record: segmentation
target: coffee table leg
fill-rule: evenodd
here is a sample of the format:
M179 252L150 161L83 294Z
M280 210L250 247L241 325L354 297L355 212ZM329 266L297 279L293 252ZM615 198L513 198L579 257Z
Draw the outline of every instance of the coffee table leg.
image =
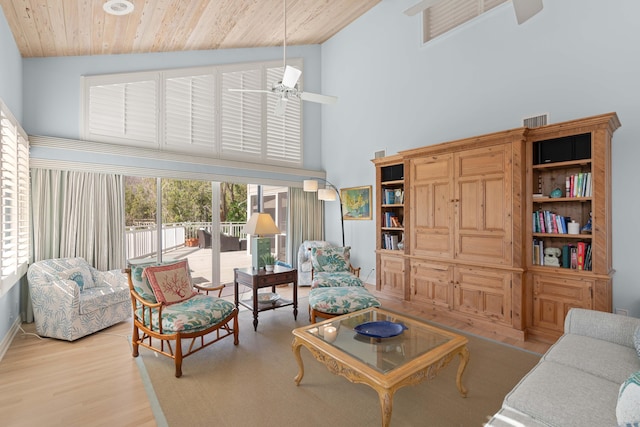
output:
M457 373L456 382L457 387L462 396L466 397L467 393L467 389L463 386L462 381L462 376L469 360L469 351L466 346L461 349L459 354L460 358L460 362Z
M298 386L304 375L304 368L302 359L300 353L301 345L295 337L292 346L292 350L296 359L299 369L298 375L293 379Z
M393 393L388 390L378 390L379 398L381 409L382 427L389 427L390 423L392 411L393 399Z
M253 321L254 331L257 331L258 321L258 289L254 282L253 289L253 299L252 303L253 309Z

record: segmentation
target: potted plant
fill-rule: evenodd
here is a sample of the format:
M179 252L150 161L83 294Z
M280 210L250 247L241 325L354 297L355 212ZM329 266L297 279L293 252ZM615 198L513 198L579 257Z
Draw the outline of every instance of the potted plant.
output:
M270 253L269 253L262 255L262 261L264 262L266 271L271 272L274 270L274 265L276 260L274 255Z

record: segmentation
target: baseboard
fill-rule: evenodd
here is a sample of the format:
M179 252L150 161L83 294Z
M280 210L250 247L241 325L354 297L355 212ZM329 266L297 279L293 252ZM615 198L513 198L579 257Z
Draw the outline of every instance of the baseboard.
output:
M21 323L20 317L18 316L6 335L0 343L0 360L1 362L6 352L10 346L12 342L20 327Z

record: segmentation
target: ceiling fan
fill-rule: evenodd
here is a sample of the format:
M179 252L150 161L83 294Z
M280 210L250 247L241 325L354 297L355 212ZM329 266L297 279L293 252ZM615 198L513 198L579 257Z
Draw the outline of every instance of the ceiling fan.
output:
M512 0L513 5L517 21L519 25L523 23L541 11L543 7L543 0ZM403 12L409 16L413 16L442 1L443 0L423 0Z
M298 81L303 71L286 64L286 36L287 32L286 25L286 0L284 0L284 27L283 50L283 63L284 71L282 80L274 83L271 89L236 89L230 88L229 91L240 92L252 92L273 94L279 97L274 110L274 115L279 116L283 116L286 109L287 101L292 98L302 99L300 100L326 104L333 104L337 102L337 97L308 92L304 92L299 89Z

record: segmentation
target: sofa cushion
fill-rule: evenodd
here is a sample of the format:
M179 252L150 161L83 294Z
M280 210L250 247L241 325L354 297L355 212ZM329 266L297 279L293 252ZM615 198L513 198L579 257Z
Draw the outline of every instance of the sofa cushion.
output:
M134 289L142 298L149 302L156 303L157 301L152 288L146 275L143 274L144 270L147 266L154 265L154 263L149 263L133 266L131 268L131 278Z
M170 265L152 266L145 268L144 273L148 279L157 301L167 305L174 304L189 299L195 294L189 273L188 261L184 260Z
M616 415L618 424L640 422L640 371L631 375L620 387L616 409Z
M634 341L634 346L636 350L638 357L640 357L640 326L639 326L635 329L633 341Z
M544 360L531 370L505 398L504 404L516 410L530 415L534 420L553 426L571 427L598 426L613 426L617 425L615 410L620 383L613 382L566 365L557 363L548 360Z
M333 287L315 288L310 291L309 296L309 304L314 310L330 314L345 314L371 307L380 307L379 301L363 287L355 286L351 287Z
M184 332L196 332L210 327L219 323L227 317L235 308L234 304L223 299L208 295L196 294L191 298L180 303L170 305L163 308L163 314L162 323L163 333ZM152 318L153 330L158 330L159 326L158 310L154 308ZM137 309L137 316L143 316L142 309ZM148 326L149 320L147 316L144 321Z
M87 289L80 294L79 301L79 314L84 315L99 310L103 309L112 305L125 302L129 304L129 309L131 308L130 303L130 298L129 289L127 285L119 287L115 286L100 286Z
M314 278L312 283L312 287L334 287L357 286L364 286L364 285L361 279L348 271L342 271L338 272L319 272L314 274Z
M58 275L60 279L67 280L72 280L77 284L81 291L94 287L94 283L92 275L90 270L87 266L82 265L74 267L59 272Z
M628 378L630 373L640 370L640 360L633 349L626 346L581 335L568 334L561 337L549 350L543 357L543 359L575 368L609 380L619 385ZM609 361L616 361L610 364Z
M349 271L350 261L350 246L342 247L335 247L331 246L329 247L315 247L311 249L311 258L313 269L318 272L326 271L324 272Z

